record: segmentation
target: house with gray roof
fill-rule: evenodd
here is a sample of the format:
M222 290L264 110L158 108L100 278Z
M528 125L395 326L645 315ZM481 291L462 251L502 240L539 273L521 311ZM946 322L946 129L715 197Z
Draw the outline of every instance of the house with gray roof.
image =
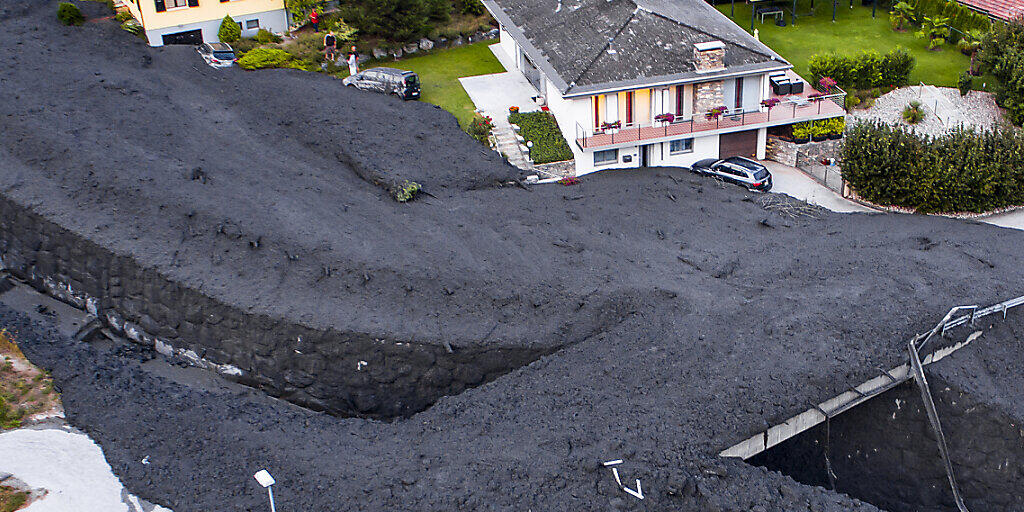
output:
M741 155L764 159L768 128L845 115L843 92L820 93L795 74L787 61L703 0L482 0L500 26L500 48L537 91L539 98L556 118L574 153L577 175L607 168L662 166L686 166L704 158Z

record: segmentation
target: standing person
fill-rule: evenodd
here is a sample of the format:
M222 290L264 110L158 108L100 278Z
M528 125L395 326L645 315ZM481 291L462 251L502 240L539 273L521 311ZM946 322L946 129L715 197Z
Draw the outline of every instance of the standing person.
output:
M315 9L309 14L309 19L313 26L314 32L319 32L319 16Z
M332 33L328 32L324 37L325 54L326 58L329 62L335 62L336 58L336 45L337 43L336 38Z
M352 46L350 51L347 55L347 62L349 67L350 75L354 75L358 73L358 55L356 50L356 46Z

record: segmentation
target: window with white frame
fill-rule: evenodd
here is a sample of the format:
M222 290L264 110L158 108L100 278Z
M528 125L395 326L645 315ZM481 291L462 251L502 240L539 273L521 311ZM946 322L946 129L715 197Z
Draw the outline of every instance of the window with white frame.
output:
M618 162L618 149L612 149L610 150L596 151L594 154L594 165L603 165Z
M188 0L166 0L166 9L170 9L182 7L188 7Z
M258 29L259 27L259 20L257 19L252 19L254 20L249 20L245 21L245 28L248 29Z
M686 138L684 139L679 139L670 141L670 154L678 154L689 153L693 151L693 138Z

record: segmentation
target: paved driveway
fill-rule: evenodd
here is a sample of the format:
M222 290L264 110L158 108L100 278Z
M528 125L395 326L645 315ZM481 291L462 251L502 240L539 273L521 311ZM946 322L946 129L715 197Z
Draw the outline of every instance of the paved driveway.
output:
M773 187L772 192L783 193L811 204L817 205L833 211L846 213L857 212L869 212L876 211L844 198L837 193L822 185L800 170L772 161L761 161L768 168L773 176Z
M516 71L460 78L459 80L476 107L494 119L507 118L510 106L518 106L523 112L540 110L533 98L537 96L537 92L521 73Z

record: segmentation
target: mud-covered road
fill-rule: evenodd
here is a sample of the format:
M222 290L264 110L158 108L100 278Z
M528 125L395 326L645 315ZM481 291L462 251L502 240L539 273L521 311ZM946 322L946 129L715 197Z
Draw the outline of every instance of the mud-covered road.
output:
M170 382L140 368L134 354L122 356L47 333L4 310L0 321L19 328L29 355L61 381L69 420L101 443L113 468L133 493L177 511L258 510L264 497L250 480L256 468L272 469L281 510L852 510L873 508L738 462L715 461L716 452L902 361L904 339L931 326L955 303L995 303L1024 291L1024 233L979 224L918 216L817 213L796 218L764 208L759 197L672 169L608 172L586 177L580 186L514 187L515 170L461 132L452 116L433 107L344 89L336 79L295 71L210 70L190 48L151 49L104 20L70 28L57 25L51 1L6 0L0 8L0 127L0 193L82 236L125 255L193 289L237 308L308 325L462 350L473 347L526 347L552 352L489 383L446 398L411 418L388 423L318 414L258 396L207 391ZM619 491L601 461L625 458L622 473L645 482L643 502ZM421 183L430 194L404 206L391 200L381 186L408 179ZM83 2L83 10L95 17L103 5Z

